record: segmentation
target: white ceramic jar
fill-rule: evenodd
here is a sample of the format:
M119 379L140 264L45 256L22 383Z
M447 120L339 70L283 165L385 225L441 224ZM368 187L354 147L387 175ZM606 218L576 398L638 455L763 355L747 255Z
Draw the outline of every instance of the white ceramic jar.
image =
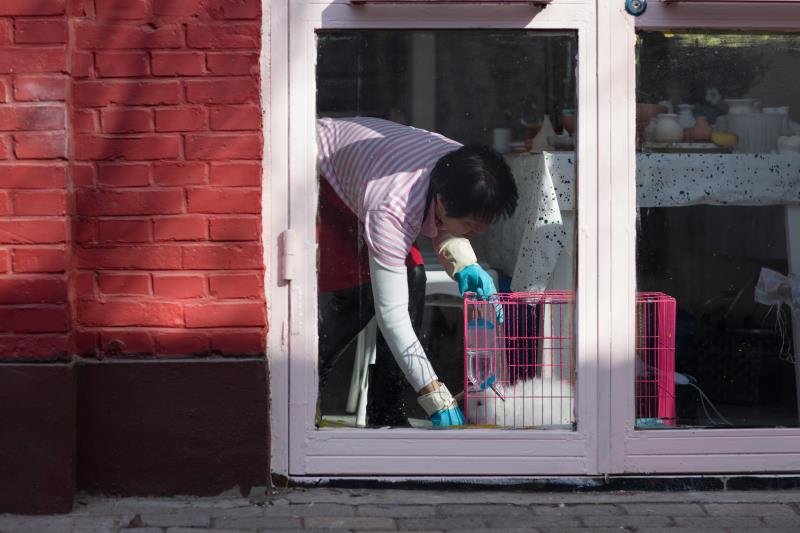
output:
M653 130L653 139L657 142L678 142L683 140L684 129L679 122L676 114L670 113L663 113L658 115L655 126Z
M759 112L755 107L756 99L748 98L742 99L725 99L725 101L729 107L727 115L747 114Z
M691 104L678 104L678 111L677 116L678 121L684 129L692 128L696 122L695 118L693 114L693 110L694 106Z
M781 135L787 135L791 133L789 115L789 106L780 106L778 107L766 107L762 109L762 112L766 114L774 114L780 116L781 128Z
M777 141L784 129L783 115L770 113L750 113L748 114L736 114L728 116L729 130L738 136L739 141L734 148L734 152L747 153L770 153L778 150Z
M792 136L782 136L778 137L777 144L777 149L779 154L800 154L800 135L796 135Z

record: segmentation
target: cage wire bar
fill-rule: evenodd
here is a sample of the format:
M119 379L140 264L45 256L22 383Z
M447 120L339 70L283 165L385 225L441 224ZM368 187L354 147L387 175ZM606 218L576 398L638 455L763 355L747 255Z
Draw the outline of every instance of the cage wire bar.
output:
M636 427L640 428L644 427L673 426L676 420L675 383L675 349L676 299L660 292L643 292L637 294L636 308L636 352L635 373Z
M464 302L464 410L469 425L518 428L575 428L575 370L574 293L570 291L544 291L539 292L501 293L487 301L467 293ZM636 427L649 427L675 424L674 368L675 344L675 299L662 293L637 293L636 380L635 385Z
M570 291L546 291L534 293L501 293L488 302L467 294L464 304L465 358L465 415L469 424L517 428L548 427L573 427L575 370L574 343L574 294Z

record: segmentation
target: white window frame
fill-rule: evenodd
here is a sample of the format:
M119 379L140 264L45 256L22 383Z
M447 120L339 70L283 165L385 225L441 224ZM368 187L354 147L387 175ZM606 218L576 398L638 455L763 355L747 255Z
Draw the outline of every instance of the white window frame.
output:
M598 456L608 454L608 425L600 422L609 415L610 396L598 391L598 381L609 381L608 350L598 346L598 265L598 204L609 201L608 194L598 191L597 183L610 176L610 167L599 169L597 97L604 98L595 73L599 54L608 49L608 43L597 43L594 9L611 10L609 2L557 0L543 10L527 4L349 6L343 1L264 0L263 104L266 112L265 137L264 237L270 322L267 343L270 372L271 471L291 478L314 479L367 476L392 478L501 476L586 475L599 473ZM407 429L318 429L314 426L316 398L317 313L315 224L317 187L315 165L315 29L404 28L414 29L478 28L507 28L543 30L575 30L578 34L578 89L579 115L577 171L578 238L577 347L577 430L509 431L482 429L435 431ZM282 253L294 258L285 276L280 274ZM610 28L626 19L617 11L605 19Z
M613 440L608 473L679 473L800 472L800 428L635 430L634 425L634 374L631 355L634 351L636 270L635 263L636 234L635 157L634 121L635 107L634 35L627 38L626 61L629 66L629 76L613 80L612 93L620 95L628 108L613 115L614 130L626 133L626 145L623 151L611 149L617 158L615 178L611 185L612 192L610 246L614 263L610 297L612 302L609 320L613 372L611 384L612 404L611 433ZM635 20L636 30L659 30L710 29L800 31L800 3L772 3L756 1L748 4L683 2L668 4L651 1L645 14Z

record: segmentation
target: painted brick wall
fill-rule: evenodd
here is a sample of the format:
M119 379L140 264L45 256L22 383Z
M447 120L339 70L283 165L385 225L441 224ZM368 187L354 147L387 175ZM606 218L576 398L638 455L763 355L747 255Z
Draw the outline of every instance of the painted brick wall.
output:
M67 354L70 319L68 299L69 220L67 216L68 190L67 136L68 50L68 23L63 0L1 0L0 5L0 355L3 359L46 360L63 357Z
M261 113L259 103L260 0L1 0L0 11L0 329L0 358L51 358L65 354L111 357L137 356L248 355L264 353L265 314L261 239Z

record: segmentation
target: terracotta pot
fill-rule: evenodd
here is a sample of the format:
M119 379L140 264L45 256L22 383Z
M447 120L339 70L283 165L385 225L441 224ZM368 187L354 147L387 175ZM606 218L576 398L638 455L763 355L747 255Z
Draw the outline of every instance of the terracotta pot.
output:
M541 121L537 123L528 123L526 127L527 128L525 138L528 139L533 139L538 133L542 126Z
M562 123L563 127L567 132L570 136L574 135L576 122L576 118L574 112L565 110L562 116Z
M637 141L642 143L645 139L644 130L653 118L654 119L659 114L668 112L666 106L660 104L646 103L636 103L636 123Z
M692 127L684 130L684 136L687 141L698 142L708 142L711 138L712 128L709 123L707 117L703 116L697 116L695 119L695 125Z

